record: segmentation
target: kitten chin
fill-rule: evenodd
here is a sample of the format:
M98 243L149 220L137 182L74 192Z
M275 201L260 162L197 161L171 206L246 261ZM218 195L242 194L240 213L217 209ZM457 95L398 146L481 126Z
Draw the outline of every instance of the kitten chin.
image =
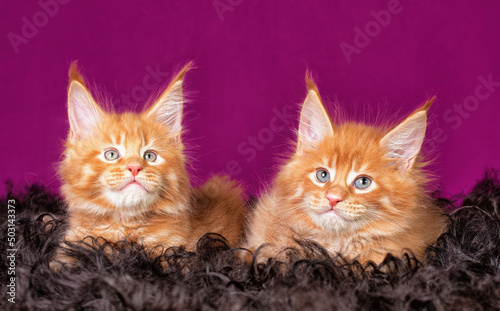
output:
M309 205L305 208L310 210L309 214L311 218L311 220L324 230L333 234L339 234L343 232L354 232L359 228L363 226L364 221L360 220L350 219L343 215L341 211L333 209L329 207L320 207L319 209L314 206Z
M274 245L261 253L262 259L275 256L288 247L298 246L295 241L299 239L314 240L334 255L339 254L350 260L382 262L388 252L398 256L409 250L418 258L422 258L427 247L433 243L445 229L447 221L443 211L435 206L425 190L428 178L424 170L425 163L421 159L420 150L425 134L427 113L432 100L414 112L404 121L392 128L378 127L352 122L332 122L320 99L317 88L312 79L307 78L309 92L302 106L296 150L277 175L270 190L258 202L252 214L243 246L254 252L263 244Z
M153 204L156 200L155 196L148 194L148 191L144 187L137 184L131 183L133 184L126 185L123 189L116 191L117 190L104 192L104 197L113 205L117 207L121 207L126 210L135 209L140 209L141 206L149 206Z
M155 250L152 255L160 255L156 250L183 245L194 251L197 241L205 233L218 233L227 237L231 246L235 246L241 237L245 208L242 192L239 186L228 179L216 176L199 189L191 189L185 166L184 146L181 139L182 129L183 94L182 85L185 74L190 67L190 63L182 69L153 104L140 113L125 113L119 114L105 110L95 101L85 85L74 64L70 70L70 83L68 93L68 116L70 129L65 146L64 158L59 167L59 173L63 181L61 191L68 206L68 229L64 241L77 242L88 236L104 238L108 242L127 240L138 242ZM205 198L201 205L200 197Z

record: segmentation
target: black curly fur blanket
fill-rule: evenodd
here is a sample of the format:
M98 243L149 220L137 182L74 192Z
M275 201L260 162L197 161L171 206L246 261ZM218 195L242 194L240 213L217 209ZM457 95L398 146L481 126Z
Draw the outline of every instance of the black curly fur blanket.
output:
M61 268L57 273L49 269L48 263L64 231L64 206L58 197L47 192L41 186L31 186L26 193L14 195L11 191L1 202L0 279L0 310L241 310L500 310L500 183L495 172L489 172L465 198L457 210L451 200L437 199L443 207L452 210L450 227L427 252L422 264L410 256L395 258L389 255L381 266L348 263L340 257L329 257L317 244L304 242L302 246L312 256L285 263L270 260L267 264L245 265L238 259L219 236L211 235L201 238L196 253L188 252L181 248L170 248L164 252L162 259L167 260L169 268L163 270L160 258L152 258L138 245L125 242L112 245L103 241L85 241L93 248L76 246L70 253L78 261L74 266ZM15 207L15 258L9 244L8 199ZM15 287L12 282L12 271L15 271Z

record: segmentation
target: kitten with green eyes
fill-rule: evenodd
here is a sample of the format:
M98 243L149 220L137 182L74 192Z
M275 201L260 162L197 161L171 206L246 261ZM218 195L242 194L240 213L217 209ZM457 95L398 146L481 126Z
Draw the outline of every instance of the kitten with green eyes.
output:
M351 260L382 262L388 252L398 257L409 249L419 260L423 257L426 248L434 242L445 229L447 222L443 211L435 206L425 190L427 179L423 169L426 164L421 161L420 150L425 136L427 115L432 99L396 126L389 128L381 128L353 122L332 122L321 102L317 88L309 76L306 80L309 91L302 107L296 151L279 172L270 190L261 198L253 212L243 246L253 252L266 242L270 245L261 249L259 254L264 258L276 256L280 250L295 245L295 238L314 240L333 254L339 254Z
M129 112L120 114L105 110L93 99L74 63L70 70L70 83L68 93L68 115L70 128L65 147L64 158L58 169L63 181L61 191L68 206L69 218L65 241L79 241L88 236L102 237L111 242L127 239L152 248L159 246L167 247L184 245L189 249L194 249L197 241L205 233L218 233L224 236L232 247L240 241L245 213L245 205L240 186L225 177L214 177L198 189L191 188L185 165L184 146L182 142L183 81L190 64L181 70L155 102L140 113Z

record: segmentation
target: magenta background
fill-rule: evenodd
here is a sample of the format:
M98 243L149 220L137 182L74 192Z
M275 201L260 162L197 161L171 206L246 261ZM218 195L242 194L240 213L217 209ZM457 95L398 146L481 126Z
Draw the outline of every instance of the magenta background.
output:
M242 171L234 177L246 183L248 191L256 191L270 178L297 123L292 124L288 130L278 133L252 161L238 151L238 145L268 127L273 116L272 109L292 105L297 116L298 106L305 96L304 73L307 67L312 70L323 97L331 102L337 99L348 113L362 116L380 107L401 118L418 106L428 95L436 94L438 99L431 110L430 132L440 127L447 137L431 152L436 158L433 168L445 193L454 194L468 190L487 167L500 168L499 153L500 89L498 88L455 129L443 119L445 112L474 93L479 77L492 75L494 81L500 81L500 1L417 1L401 0L402 12L392 16L391 22L347 63L339 46L341 42L353 43L356 26L362 29L374 19L369 11L386 9L389 1L320 1L222 0L218 2L234 4L220 18L212 1L69 1L25 44L20 44L17 54L7 37L9 33L22 34L23 16L31 20L42 9L36 1L0 0L0 23L1 165L1 180L13 179L17 187L40 180L55 190L60 186L54 171L68 127L65 106L68 68L71 60L78 60L94 92L96 88L117 102L115 106L121 111L128 107L120 99L142 85L148 66L170 73L192 59L198 68L189 73L186 80L192 99L186 109L187 140L193 160L192 180L196 183L205 180L211 172L223 171L230 161L238 161Z

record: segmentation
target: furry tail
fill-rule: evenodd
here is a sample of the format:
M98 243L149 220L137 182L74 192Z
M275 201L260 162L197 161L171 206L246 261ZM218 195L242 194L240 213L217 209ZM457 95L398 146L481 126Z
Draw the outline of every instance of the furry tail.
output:
M244 201L243 196L243 191L241 186L236 182L232 180L227 176L220 176L216 175L211 178L200 187L198 189L200 194L211 200L218 201L223 201L232 202L236 205Z
M209 233L217 233L225 237L231 247L235 247L239 242L243 233L243 227L246 220L247 211L245 204L242 187L236 182L231 180L226 176L214 176L195 191L195 207L193 217L194 230L193 234L196 241L204 234Z

